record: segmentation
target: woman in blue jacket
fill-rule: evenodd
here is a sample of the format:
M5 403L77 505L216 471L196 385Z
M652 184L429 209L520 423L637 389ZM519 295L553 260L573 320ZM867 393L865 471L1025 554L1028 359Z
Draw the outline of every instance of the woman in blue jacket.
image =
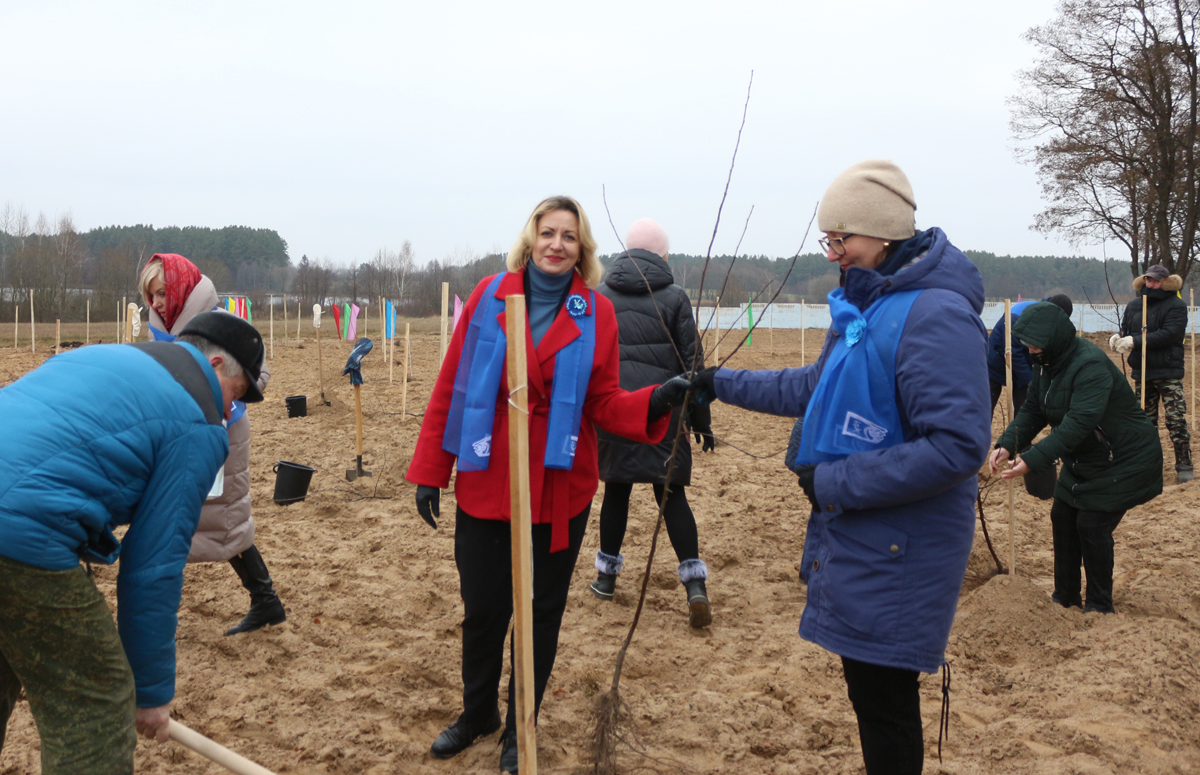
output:
M989 390L985 355L987 332L980 319L984 292L980 273L938 228L914 231L915 201L906 175L890 161L872 160L851 166L832 183L819 206L818 221L829 260L842 269L841 286L829 295L832 325L817 363L806 367L776 371L705 370L692 383L699 400L716 398L750 410L805 419L799 448L800 484L812 506L801 568L808 592L799 635L839 655L856 715L867 773L920 773L924 759L917 674L938 671L944 653L974 536L975 479L990 444Z

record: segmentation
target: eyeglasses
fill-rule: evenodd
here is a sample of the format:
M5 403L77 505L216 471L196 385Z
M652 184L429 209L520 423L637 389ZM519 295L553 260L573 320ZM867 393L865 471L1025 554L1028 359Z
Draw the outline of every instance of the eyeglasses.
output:
M843 237L833 238L824 237L817 241L822 250L828 253L832 246L833 253L839 256L844 256L846 252L844 243L848 239L857 235L853 234L848 234Z

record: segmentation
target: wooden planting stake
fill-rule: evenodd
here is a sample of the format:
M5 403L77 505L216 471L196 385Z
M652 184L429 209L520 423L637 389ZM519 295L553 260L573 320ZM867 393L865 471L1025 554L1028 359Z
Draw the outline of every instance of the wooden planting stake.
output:
M168 733L171 740L186 747L207 759L238 775L275 775L271 771L253 762L180 723L171 718L169 722Z
M84 339L85 344L90 343L90 298L86 303L86 317L85 340Z
M1012 323L1011 310L1012 304L1010 299L1005 299L1005 350L1006 372L1006 387L1008 395L1009 417L1011 423L1015 418L1015 407L1013 391L1012 358ZM1010 563L1009 574L1015 576L1015 479L1008 479L1009 488L1008 492L1010 515ZM1019 448L1014 456L1013 465L1019 460Z
M410 323L406 321L406 328L404 340L404 359L402 369L402 405L401 422L406 421L407 417L406 405L407 399L408 366L409 362L410 340Z
M439 358L439 362L444 359L447 348L448 318L449 292L449 282L442 282L442 289L441 316L441 341Z
M14 305L14 350L18 350L19 346L18 342L19 338L19 305Z
M774 356L773 331L773 319L774 305L772 304L770 308L769 325L769 346L770 354Z
M137 305L133 303L129 303L126 310L125 321L125 343L132 343L134 336L133 330L135 324L131 315L137 315Z
M720 296L716 301L715 314L714 318L716 323L715 328L714 357L714 365L720 365L720 361L719 350L721 334L720 323Z
M36 351L36 336L35 325L34 302L34 296L32 288L29 293L30 307L31 316L30 320L31 340L31 353Z
M273 294L268 296L268 300L270 311L270 345L269 356L273 361Z
M56 336L55 355L59 354L61 350L61 320L56 318Z
M392 335L389 340L385 340L385 347L389 353L388 359L389 369L389 383L393 383L395 349L396 329L396 318L395 309L393 306L390 322L392 326Z
M1082 336L1084 332L1083 328L1084 322L1084 312L1083 307L1081 304L1079 307L1079 325L1077 335Z
M1145 402L1147 379L1147 355L1148 349L1146 345L1147 330L1148 300L1148 296L1143 294L1141 338L1141 380L1140 403L1142 409L1145 410Z
M329 406L331 403L326 400L323 386L323 372L320 331L321 323L321 308L320 304L313 304L313 326L316 333L316 337L318 353L318 370L321 402L323 406Z
M301 340L301 326L303 318L303 313L300 300L298 300L297 309L297 326L296 341L298 345ZM314 307L319 307L319 304L315 304Z
M507 336L507 372L509 392L509 433L510 513L514 624L513 629L514 658L512 667L515 687L516 723L519 771L528 775L537 775L537 758L533 652L531 501L529 477L529 422L525 336ZM506 296L506 330L512 332L526 330L525 299L523 295Z
M119 344L121 341L122 317L123 304L117 308L116 325L117 328L115 342Z
M287 321L287 304L286 293L283 296L283 334L282 338L286 345L286 335L288 330ZM298 303L298 318L299 316L299 301Z
M124 332L127 321L127 297L122 296L122 305L118 313L118 343L125 343L128 337L122 338L122 332Z
M800 335L801 347L800 364L802 367L805 363L805 318L806 306L804 301L802 298L801 307L801 330Z

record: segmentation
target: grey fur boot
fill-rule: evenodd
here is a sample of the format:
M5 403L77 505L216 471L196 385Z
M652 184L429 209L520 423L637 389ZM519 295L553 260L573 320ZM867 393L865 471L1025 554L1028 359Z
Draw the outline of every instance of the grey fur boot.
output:
M707 566L701 559L688 559L679 565L678 572L681 581L685 587L689 611L689 625L694 628L701 628L709 626L712 621L711 605L706 592Z
M607 554L599 550L596 555L595 566L598 572L598 578L590 584L590 590L600 600L611 601L615 594L615 587L616 577L622 572L624 559L622 554L614 555Z

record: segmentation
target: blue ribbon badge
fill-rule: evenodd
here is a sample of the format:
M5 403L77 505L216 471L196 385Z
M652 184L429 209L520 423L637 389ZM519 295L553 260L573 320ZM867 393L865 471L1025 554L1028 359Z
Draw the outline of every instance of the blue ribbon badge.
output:
M565 303L566 309L571 316L577 318L586 314L587 310L587 303L581 294L576 293L568 296Z

